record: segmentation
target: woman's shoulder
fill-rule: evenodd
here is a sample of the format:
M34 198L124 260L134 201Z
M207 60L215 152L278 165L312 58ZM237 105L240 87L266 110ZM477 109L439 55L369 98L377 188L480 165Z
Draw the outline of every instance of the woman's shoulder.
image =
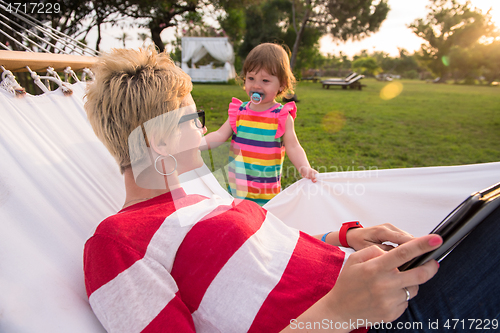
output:
M149 241L165 222L167 217L176 212L180 208L194 206L208 198L200 195L187 195L175 201L175 205L172 201L165 201L163 197L152 198L151 202L143 202L123 209L117 213L107 217L98 225L90 239L99 240L99 243L106 242L124 246L130 246L137 250L141 251L148 246Z
M162 220L161 217L151 213L149 209L145 208L141 208L133 211L122 211L108 217L101 222L100 222L91 238L98 239L102 242L108 242L127 246L137 240L144 238L148 238L147 234L155 233L155 225L160 225ZM139 217L141 223L138 223Z

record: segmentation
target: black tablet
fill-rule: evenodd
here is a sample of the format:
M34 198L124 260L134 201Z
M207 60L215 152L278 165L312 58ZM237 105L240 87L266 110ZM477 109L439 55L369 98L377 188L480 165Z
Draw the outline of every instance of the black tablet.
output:
M419 256L399 267L401 271L407 270L423 264L433 259L439 262L443 259L481 222L500 205L500 183L497 184L478 192L472 194L446 217L430 234L439 234L443 239L443 244L437 249Z

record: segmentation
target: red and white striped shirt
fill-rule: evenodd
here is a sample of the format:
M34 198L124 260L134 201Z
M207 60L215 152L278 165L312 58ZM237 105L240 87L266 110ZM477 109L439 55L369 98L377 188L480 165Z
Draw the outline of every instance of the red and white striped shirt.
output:
M323 296L333 287L347 256L341 249L329 245L288 226L253 202L242 200L224 200L218 197L208 198L196 195L186 195L182 189L128 207L102 221L85 246L84 265L86 287L92 309L108 332L278 332Z

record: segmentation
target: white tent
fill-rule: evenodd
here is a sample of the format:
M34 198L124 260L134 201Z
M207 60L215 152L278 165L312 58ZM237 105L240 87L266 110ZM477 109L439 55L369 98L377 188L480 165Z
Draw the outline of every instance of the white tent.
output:
M233 48L227 37L182 37L182 68L191 78L193 82L226 82L230 79L235 78L236 74L234 66L234 53ZM224 62L224 67L214 68L212 64L196 67L196 63L203 58L206 54L209 54L218 61ZM191 68L187 65L191 59Z

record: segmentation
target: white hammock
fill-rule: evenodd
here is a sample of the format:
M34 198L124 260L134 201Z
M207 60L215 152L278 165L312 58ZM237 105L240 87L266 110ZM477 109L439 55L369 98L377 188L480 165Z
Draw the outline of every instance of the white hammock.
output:
M84 243L101 220L119 210L124 201L124 185L114 160L95 136L86 118L83 108L84 83L71 84L72 96L64 95L60 89L38 96L25 95L19 98L0 89L0 293L0 332L74 332L91 333L104 331L90 309L84 287L82 258ZM477 165L351 172L322 174L316 185L305 179L297 182L268 203L265 207L290 225L314 234L338 229L343 221L360 220L365 226L388 222L408 230L415 235L424 235L470 193L500 181L500 162ZM214 193L227 195L212 176L208 175L190 182L185 190L189 193L197 192L207 195Z

